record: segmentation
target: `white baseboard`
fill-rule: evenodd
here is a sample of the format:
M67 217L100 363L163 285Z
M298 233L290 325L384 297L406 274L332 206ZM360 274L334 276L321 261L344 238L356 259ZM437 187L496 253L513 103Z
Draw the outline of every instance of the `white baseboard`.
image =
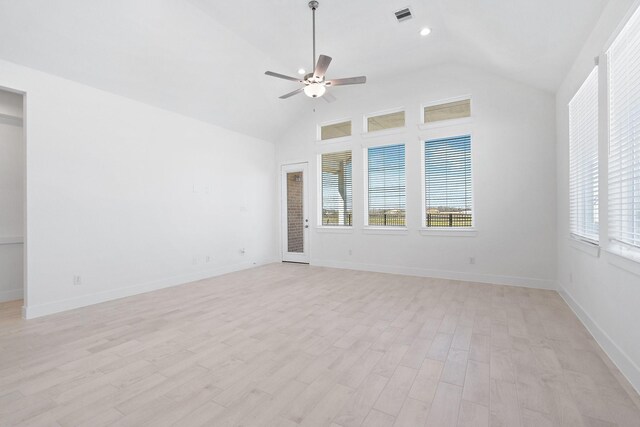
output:
M627 379L635 390L640 393L640 368L634 362L609 336L589 315L583 308L566 290L561 284L558 284L558 291L561 296L588 330L600 346L620 371Z
M22 287L17 289L10 290L4 291L0 291L0 302L14 301L17 300L23 299L23 291Z
M312 260L310 265L334 268L358 270L385 273L424 277L492 284L505 285L550 290L557 290L555 280L550 280L515 276L493 275L481 273L451 271L400 266L335 261L317 260Z
M279 261L279 259L266 259L256 263L249 262L211 269L184 275L176 276L142 284L115 289L81 296L49 303L34 305L30 305L23 307L23 316L27 319L31 319L100 303L148 292L175 286L234 272L259 266Z

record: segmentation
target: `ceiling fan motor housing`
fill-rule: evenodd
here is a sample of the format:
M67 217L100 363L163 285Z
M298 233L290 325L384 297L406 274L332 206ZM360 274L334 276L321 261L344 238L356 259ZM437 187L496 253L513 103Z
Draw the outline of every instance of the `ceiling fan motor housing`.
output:
M324 77L319 78L312 73L309 73L304 76L304 80L306 84L315 83L321 83L324 81Z
M310 8L314 10L318 8L319 6L319 2L315 0L311 0L308 4Z

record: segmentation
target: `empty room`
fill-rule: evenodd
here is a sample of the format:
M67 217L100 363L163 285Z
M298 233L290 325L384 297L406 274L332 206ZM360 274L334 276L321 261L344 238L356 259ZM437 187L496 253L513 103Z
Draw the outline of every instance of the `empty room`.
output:
M640 427L640 0L376 0L233 0L0 0L0 427L198 426L335 427L375 426Z

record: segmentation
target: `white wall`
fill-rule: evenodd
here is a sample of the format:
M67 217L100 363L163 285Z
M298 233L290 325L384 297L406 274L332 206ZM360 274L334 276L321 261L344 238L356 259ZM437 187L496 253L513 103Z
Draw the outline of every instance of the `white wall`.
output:
M0 61L0 85L26 92L27 222L27 316L32 317L198 279L272 260L277 256L275 228L277 209L273 196L276 192L274 167L275 151L273 144L10 63ZM74 286L74 276L80 276L81 284ZM213 97L210 102L225 102Z
M590 250L579 244L571 242L569 238L569 154L568 103L594 67L594 58L603 52L612 36L623 21L635 0L619 0L608 4L600 20L582 49L556 95L557 125L558 226L558 279L561 293L612 359L637 389L640 390L640 334L637 329L640 322L640 265L602 250L598 256L597 251ZM607 206L603 190L606 184L606 146L606 129L604 129L601 152L601 177L600 218L605 218ZM605 224L601 224L601 245L606 249Z
M466 66L449 65L436 67L410 75L404 75L393 83L368 82L365 86L332 89L338 101L330 105L317 99L315 113L303 115L295 126L277 145L278 164L308 160L311 173L311 224L317 224L317 152L350 149L354 152L353 180L354 230L350 233L326 233L313 227L310 239L311 264L548 288L555 288L555 170L555 130L554 100L552 95ZM421 199L420 144L427 132L418 129L421 103L468 94L473 97L472 156L474 175L474 200L478 234L474 237L452 237L422 236L418 230L421 225ZM406 142L408 235L368 234L364 232L363 169L363 145ZM408 127L402 133L374 138L361 138L363 114L405 106ZM316 124L343 118L353 119L354 136L346 143L316 143ZM475 265L470 264L469 257L475 257Z
M21 299L23 295L23 252L22 237L23 233L24 161L22 123L22 96L18 94L0 90L0 302Z

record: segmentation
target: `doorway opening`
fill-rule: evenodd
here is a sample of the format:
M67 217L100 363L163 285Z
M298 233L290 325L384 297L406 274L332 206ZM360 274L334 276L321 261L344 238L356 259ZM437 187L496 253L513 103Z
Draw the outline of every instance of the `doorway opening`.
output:
M20 93L6 89L0 88L0 304L15 300L18 305L25 297L24 247L25 211L25 174L24 101L24 95Z

